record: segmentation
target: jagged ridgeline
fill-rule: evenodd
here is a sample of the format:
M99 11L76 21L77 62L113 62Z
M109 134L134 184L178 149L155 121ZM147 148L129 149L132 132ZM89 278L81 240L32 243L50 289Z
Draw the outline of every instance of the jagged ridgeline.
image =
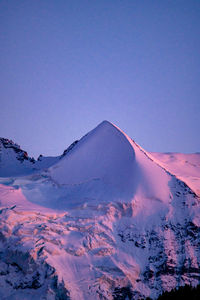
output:
M104 121L78 141L70 145L59 157L45 157L41 155L37 160L28 157L27 153L9 139L0 139L0 299L12 300L67 299L78 300L111 299L167 299L173 297L179 298L189 294L188 299L199 297L200 268L200 207L199 202L200 180L200 154L150 153L143 149L116 126L108 122Z
M187 285L174 289L169 292L165 292L160 295L157 300L188 300L186 299L195 300L199 300L200 296L200 285L194 287ZM116 288L115 292L113 294L113 299L116 300L135 299L133 293L130 288ZM148 297L144 300L150 300L152 299Z
M173 289L173 290L169 292L165 292L160 296L159 296L158 300L169 300L167 299L181 300L185 299L196 300L200 299L200 285L196 286L197 287L188 286L190 285L185 285L185 286L177 288L178 289Z

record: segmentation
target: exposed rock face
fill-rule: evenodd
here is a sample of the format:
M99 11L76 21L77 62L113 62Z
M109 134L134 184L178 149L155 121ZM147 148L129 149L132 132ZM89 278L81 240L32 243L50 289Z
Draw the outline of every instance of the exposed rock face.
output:
M21 149L19 145L15 143L11 140L3 138L0 138L0 148L4 147L6 149L12 149L16 155L16 159L22 162L25 160L27 160L31 162L31 163L35 163L35 162L34 158L31 158L29 157L27 152ZM2 149L1 150L2 152Z
M0 176L0 299L58 299L144 299L148 297L155 299L165 291L187 284L195 286L200 282L199 268L200 264L200 211L199 198L191 188L169 171L128 137L119 129L108 122L103 123L67 149L61 157L47 159L41 156L35 169L29 167L29 173L16 176L8 161L6 161L9 177ZM4 149L19 149L17 145L6 140ZM5 165L5 160L0 166Z
M78 140L74 141L66 150L65 149L61 157L59 158L61 158L68 154L74 147L78 142Z

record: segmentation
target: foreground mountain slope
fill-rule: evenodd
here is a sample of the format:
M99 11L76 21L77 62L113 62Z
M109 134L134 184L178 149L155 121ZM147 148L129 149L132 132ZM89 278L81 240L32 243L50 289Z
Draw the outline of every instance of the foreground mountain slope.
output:
M48 166L40 167L20 176L15 174L0 178L1 223L0 248L0 299L143 299L147 297L155 299L163 292L185 284L197 285L199 281L199 263L200 257L199 248L199 197L184 183L162 166L118 128L105 120L80 140L71 146L67 151Z

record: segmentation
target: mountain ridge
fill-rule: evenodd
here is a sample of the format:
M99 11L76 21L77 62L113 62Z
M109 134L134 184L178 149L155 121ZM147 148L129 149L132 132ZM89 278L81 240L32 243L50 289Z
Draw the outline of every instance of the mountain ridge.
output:
M96 127L100 127L106 125L106 124L122 132L130 142L133 142L146 156L157 164L162 168L184 182L184 183L190 187L197 196L200 196L200 190L195 186L194 181L198 181L198 187L200 184L200 180L198 179L200 176L199 171L197 175L192 181L194 182L188 181L188 176L179 176L179 172L173 167L169 166L169 158L168 160L168 164L166 164L166 158L162 159L166 156L168 159L168 156L186 156L187 158L186 163L191 156L197 155L198 170L200 166L200 153L185 154L174 152L163 153L153 152L152 153L145 150L140 146L132 139L131 139L119 128L117 126L106 120L104 120ZM0 138L0 162L1 160L1 152L2 144L5 148L9 148L14 149L15 153L19 153L17 158L22 164L24 161L31 162L30 166L34 163L33 170L40 170L43 168L47 168L52 165L59 160L57 159L62 159L67 154L76 146L78 142L86 136L84 136L79 140L75 140L67 149L62 152L64 153L58 156L47 157L40 155L36 161L33 157L29 157L27 152L19 147L20 146L11 140L7 138ZM5 176L2 173L2 165L0 171L0 176ZM183 163L182 159L180 163ZM90 132L86 134L87 136ZM11 173L7 175L12 175Z
M199 274L200 258L199 248L200 242L199 198L187 184L165 168L167 157L162 158L159 165L159 157L144 150L113 124L104 121L78 141L61 156L48 160L44 157L30 169L17 171L18 166L22 166L26 160L14 167L15 173L9 176L1 176L2 160L0 164L0 218L0 295L2 299L80 299L143 299L147 298L156 299L164 292L188 284L195 286L200 282ZM194 156L191 165L185 176L186 180L193 174L198 177L199 167ZM170 168L177 173L178 155Z

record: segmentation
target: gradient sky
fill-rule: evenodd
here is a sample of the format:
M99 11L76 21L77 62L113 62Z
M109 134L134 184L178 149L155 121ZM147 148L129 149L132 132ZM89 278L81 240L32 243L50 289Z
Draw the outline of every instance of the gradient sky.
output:
M105 119L115 123L146 150L164 152L200 152L200 0L185 0L122 0L53 0L0 0L0 136L12 139L35 158L41 153L45 155L59 155L75 140L79 138Z

